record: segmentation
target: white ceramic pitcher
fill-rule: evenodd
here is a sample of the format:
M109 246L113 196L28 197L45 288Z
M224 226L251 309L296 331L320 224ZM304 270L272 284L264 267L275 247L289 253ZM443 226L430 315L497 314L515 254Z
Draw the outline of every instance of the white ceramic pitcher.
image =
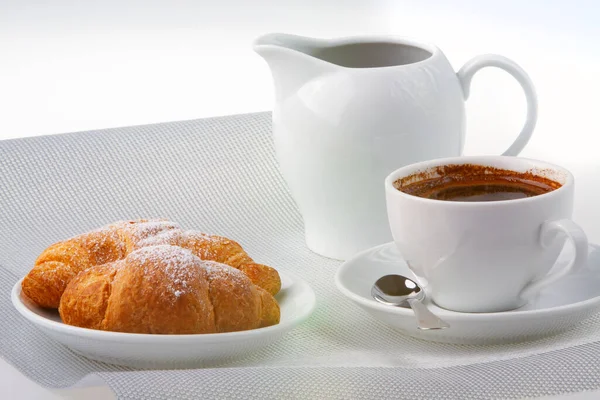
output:
M280 168L304 219L307 246L315 252L334 259L345 259L362 250L392 240L386 213L384 182L386 176L397 168L416 162L437 158L461 155L464 146L465 126L465 101L468 97L471 79L478 70L485 67L498 67L510 73L522 86L526 96L528 110L525 125L515 141L503 154L516 156L529 140L537 120L537 101L534 88L526 72L509 59L496 55L480 55L469 61L456 74L440 49L432 45L402 38L378 37L353 37L330 40L316 39L272 32L255 40L254 49L267 61L273 75L275 87L275 103L273 113L274 144Z

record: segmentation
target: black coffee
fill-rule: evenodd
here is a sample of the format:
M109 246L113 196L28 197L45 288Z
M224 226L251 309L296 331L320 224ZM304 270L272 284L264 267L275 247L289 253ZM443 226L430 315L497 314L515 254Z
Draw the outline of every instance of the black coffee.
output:
M555 190L563 185L545 177L528 172L524 173L484 166L466 164L468 165L450 165L438 167L397 180L393 185L399 190L405 193L424 198L450 201L471 202L498 201L525 198L540 195Z

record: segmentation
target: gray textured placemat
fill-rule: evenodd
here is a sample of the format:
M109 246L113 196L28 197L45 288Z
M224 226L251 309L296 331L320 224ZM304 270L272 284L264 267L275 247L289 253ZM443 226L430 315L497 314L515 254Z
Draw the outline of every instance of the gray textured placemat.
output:
M343 398L404 397L416 399L501 398L544 395L600 388L600 317L595 317L559 336L508 346L460 346L431 343L405 337L377 322L340 295L332 284L337 262L320 257L307 250L303 243L302 220L277 170L271 142L269 113L255 114L15 140L0 142L0 336L0 355L32 379L48 387L70 386L92 372L100 375L121 398ZM316 290L318 305L312 319L275 344L248 357L216 368L180 371L133 371L86 360L46 338L14 311L8 295L13 284L29 270L35 258L48 244L116 220L141 217L166 217L186 227L224 235L238 240L257 261L303 275Z

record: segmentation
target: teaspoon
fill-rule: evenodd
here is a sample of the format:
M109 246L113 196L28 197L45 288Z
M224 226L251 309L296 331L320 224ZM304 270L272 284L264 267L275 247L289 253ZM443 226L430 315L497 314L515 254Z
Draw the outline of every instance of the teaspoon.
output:
M407 303L413 310L417 319L418 329L425 330L449 328L451 326L431 312L422 302L425 298L425 293L419 285L411 279L401 275L386 275L377 280L372 287L371 293L373 298L380 303L392 306L403 306Z

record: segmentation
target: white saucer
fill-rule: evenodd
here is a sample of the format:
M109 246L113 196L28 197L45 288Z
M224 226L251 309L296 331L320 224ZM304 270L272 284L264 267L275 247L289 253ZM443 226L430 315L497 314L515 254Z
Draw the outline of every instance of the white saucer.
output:
M274 342L279 339L286 333L309 317L315 306L315 294L305 281L290 274L280 272L282 289L276 296L281 309L281 320L278 325L252 330L228 333L181 335L165 335L137 334L101 331L72 326L62 323L57 311L40 308L21 292L21 279L16 283L12 291L11 297L13 304L20 313L48 336L79 354L94 360L115 364L139 368L177 368L209 366L246 355Z
M488 344L528 340L562 332L600 311L600 246L590 245L588 263L582 270L569 276L547 288L528 304L516 310L496 313L461 313L442 309L427 300L428 308L451 325L449 329L425 331L417 329L414 315L411 309L386 306L373 300L370 293L372 284L381 276L389 274L400 274L409 277L414 277L393 242L364 251L341 265L336 274L335 279L336 286L346 296L377 319L408 335L432 341L463 344ZM566 245L557 262L565 263L572 259L572 248Z

